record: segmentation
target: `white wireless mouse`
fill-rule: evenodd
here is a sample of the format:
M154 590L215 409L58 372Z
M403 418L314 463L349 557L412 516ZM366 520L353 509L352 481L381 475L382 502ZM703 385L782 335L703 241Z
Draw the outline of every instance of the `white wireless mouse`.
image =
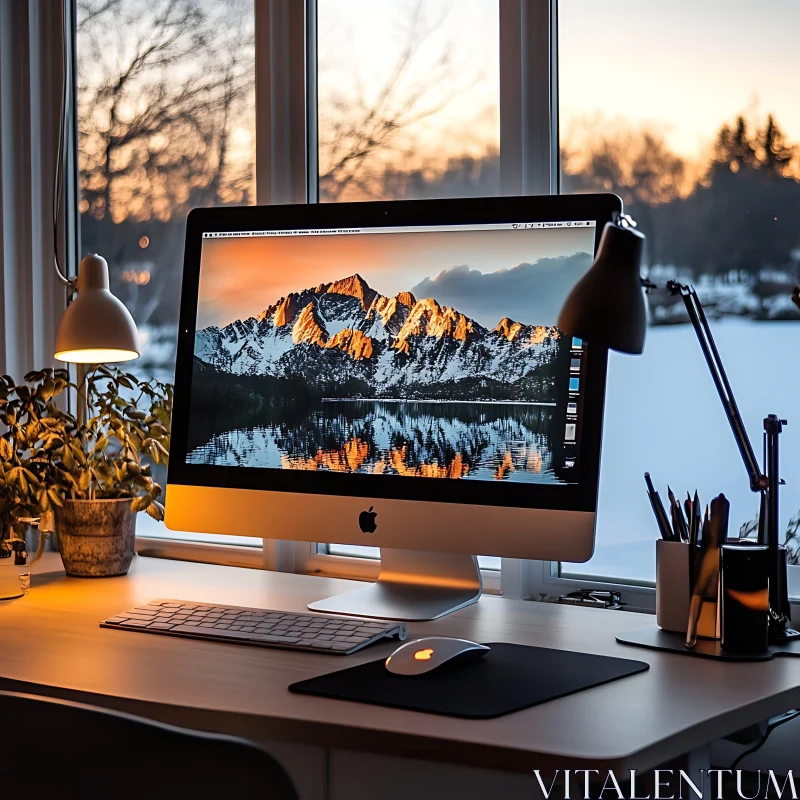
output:
M428 673L446 664L452 664L456 661L481 657L489 651L490 647L467 640L443 637L429 637L408 642L399 647L385 662L386 669L391 673L404 676L414 676Z

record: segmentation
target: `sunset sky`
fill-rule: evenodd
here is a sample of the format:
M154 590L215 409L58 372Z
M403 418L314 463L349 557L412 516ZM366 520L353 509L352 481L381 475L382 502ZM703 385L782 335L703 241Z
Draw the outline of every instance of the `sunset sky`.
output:
M771 0L760 4L744 0L559 0L558 110L561 145L578 157L592 137L613 134L628 127L645 127L664 136L669 147L692 162L705 162L719 127L742 113L754 127L772 112L791 143L800 143L800 62L796 37L800 26L800 0ZM355 128L362 132L370 111L378 111L372 119L399 120L399 126L365 159L365 165L379 173L387 162L399 171L423 169L426 179L441 171L453 157L495 155L499 148L499 97L500 63L499 0L408 0L318 0L318 60L319 158L321 174L343 155L333 144ZM124 0L121 17L112 10L105 15L102 42L112 41L99 62L82 33L79 41L80 73L98 85L111 81L137 40L119 20L134 20L143 0ZM233 115L228 143L228 158L237 176L255 160L255 93L250 89ZM153 82L162 79L157 67L130 83L125 119L134 105L151 103ZM173 81L203 66L193 54L169 69ZM116 218L125 217L133 189L118 179ZM233 17L229 3L206 0L213 19ZM407 47L412 54L393 91L384 96ZM169 216L170 210L151 203L135 213ZM250 25L254 0L239 0L236 4ZM109 124L100 110L95 122L101 132ZM416 8L422 10L412 36L409 32ZM223 25L214 26L222 38L231 34Z
M576 229L520 230L291 237L272 237L204 240L201 260L198 329L212 324L221 326L239 318L253 317L288 294L360 273L373 289L387 296L414 289L422 280L440 278L425 285L436 289L426 293L445 305L453 305L486 327L494 327L504 315L527 324L551 325L569 288L588 266L586 258L555 263L551 261L514 271L518 265L543 259L564 258L593 251L594 228Z
M559 0L559 108L562 137L585 135L582 123L601 115L608 126L623 121L655 127L675 150L690 159L703 155L721 124L741 112L758 121L773 112L792 141L800 140L800 103L796 102L800 76L797 33L800 28L800 1L774 0L757 5L750 0L602 0ZM405 83L415 87L430 72L437 57L448 51L453 77L425 94L428 103L451 98L443 109L416 124L420 158L474 152L499 144L498 102L499 98L498 0L424 0L425 16L434 31L421 45ZM319 86L321 112L336 93L374 99L394 67L404 41L403 32L415 4L412 0L319 0L320 81Z
M770 0L761 4L746 0L602 0L559 0L559 74L560 114L567 127L579 117L600 112L609 120L619 117L637 123L650 123L663 133L673 148L689 157L700 154L722 124L741 112L760 120L772 112L793 142L800 139L800 105L797 100L800 71L798 36L800 29L800 3L795 0Z

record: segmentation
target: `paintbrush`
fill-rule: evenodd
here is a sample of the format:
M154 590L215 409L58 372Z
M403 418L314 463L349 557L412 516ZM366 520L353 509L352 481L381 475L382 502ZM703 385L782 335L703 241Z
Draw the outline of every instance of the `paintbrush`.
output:
M718 601L720 554L720 546L725 543L727 532L727 519L729 504L723 494L711 500L710 508L706 507L703 523L699 567L696 571L697 578L692 588L689 619L686 643L687 647L693 647L696 642L697 624L704 604L711 604L715 606Z
M710 540L708 513L706 508L706 514L702 524L702 533L699 525L695 525L694 547L690 542L690 604L685 645L689 648L695 647L697 636L697 627L705 598L701 588L704 577L704 543ZM700 520L699 515L695 513L694 522ZM699 506L697 499L693 505Z
M695 597L696 576L698 572L699 563L698 550L698 541L700 534L700 503L697 490L693 499L688 501L689 509L689 552L688 556L690 601L690 608L687 626L686 647L691 648L696 642L696 630L702 606L702 597Z

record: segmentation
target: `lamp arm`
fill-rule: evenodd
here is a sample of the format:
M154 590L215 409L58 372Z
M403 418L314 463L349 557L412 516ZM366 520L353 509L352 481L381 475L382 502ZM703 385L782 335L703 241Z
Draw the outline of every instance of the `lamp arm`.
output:
M682 298L727 417L750 481L750 487L753 492L762 492L767 489L769 484L767 476L762 472L747 433L736 402L702 305L693 287L681 284L675 281L667 281L667 288L673 295L679 294Z

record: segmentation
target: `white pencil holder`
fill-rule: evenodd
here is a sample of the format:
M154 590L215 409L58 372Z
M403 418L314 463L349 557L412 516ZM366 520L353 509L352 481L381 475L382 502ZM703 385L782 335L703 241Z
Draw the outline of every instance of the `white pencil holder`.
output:
M666 631L682 633L687 632L690 597L689 580L689 544L682 542L676 542L659 539L656 543L656 613L658 626Z
M689 543L668 541L659 538L656 542L656 603L657 625L665 631L683 633L687 632L690 601L689 570ZM703 604L697 627L697 634L699 638L720 639L720 623L718 609L718 602L707 602Z

